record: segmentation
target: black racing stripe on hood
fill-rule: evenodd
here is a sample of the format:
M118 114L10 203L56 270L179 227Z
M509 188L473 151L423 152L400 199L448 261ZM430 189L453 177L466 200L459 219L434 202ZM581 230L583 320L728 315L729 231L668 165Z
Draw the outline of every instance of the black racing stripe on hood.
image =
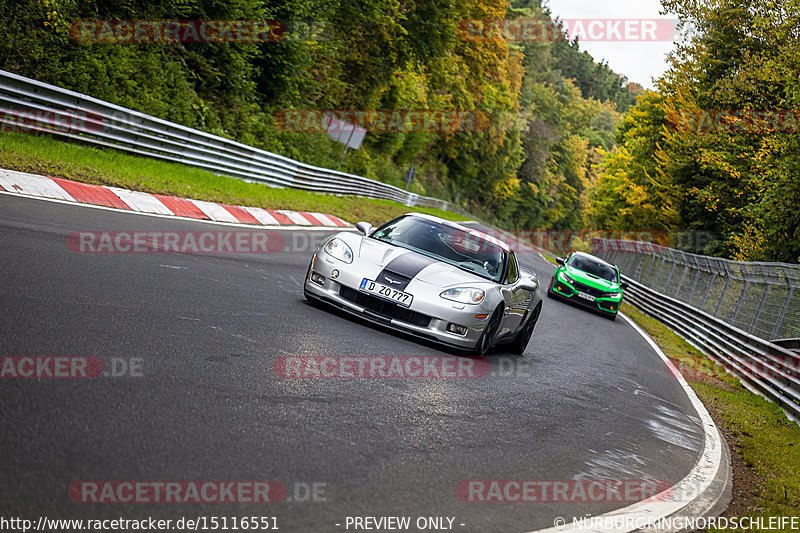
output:
M424 269L429 266L437 262L436 260L410 251L399 256L386 265L375 281L383 284L398 290L404 291L412 279Z

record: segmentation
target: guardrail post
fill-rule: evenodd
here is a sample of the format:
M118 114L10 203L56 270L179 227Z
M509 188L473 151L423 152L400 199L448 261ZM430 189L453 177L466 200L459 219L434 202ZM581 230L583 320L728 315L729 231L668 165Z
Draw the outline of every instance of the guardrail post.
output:
M714 275L713 272L710 278L710 283L707 284L703 296L699 309L703 310L705 309L705 305L709 294L710 294L711 290L710 290L713 285L714 281Z
M656 259L656 255L655 254L651 252L652 257L647 269L642 278L644 281L648 277L653 265L654 264Z
M690 289L690 298L689 298L691 301L691 295L694 294L698 283L701 272L700 268L696 268L696 273Z
M660 264L657 272L653 281L653 287L656 288L659 286L659 279L660 281L662 271L666 262L666 257L662 251L661 260L661 264Z
M749 328L748 333L752 334L755 329L757 321L761 314L768 294L770 289L770 284L766 283L757 309L754 315Z
M727 272L726 268L726 281L717 304L716 304L713 316L716 318L717 317L723 301L726 295L730 285L731 277L730 272Z
M641 275L642 269L644 263L644 259L643 253L637 251L635 254L636 260L634 264L636 265L636 271L634 276L637 281L642 281Z
M744 297L750 285L750 280L745 278L745 284L735 307L732 315L729 321L733 325L735 326L735 321L737 317L740 307L744 299Z
M624 249L620 251L620 263L623 267L624 271L629 272L629 252Z
M702 310L705 310L705 306L708 298L711 292L711 288L713 287L715 282L720 276L715 272L714 273L709 263L709 279L705 286L701 303L699 308Z
M795 286L790 286L790 287L785 300L783 304L777 321L773 330L772 335L770 340L777 339L788 309L789 304L792 299Z
M675 261L673 256L673 263L665 283L664 286L663 292L667 293L666 292L673 275L675 269L677 265L677 261Z
M682 286L685 279L686 275L690 268L688 264L684 264L684 270L682 274L676 290L675 293L675 297L676 299L680 299L680 290Z

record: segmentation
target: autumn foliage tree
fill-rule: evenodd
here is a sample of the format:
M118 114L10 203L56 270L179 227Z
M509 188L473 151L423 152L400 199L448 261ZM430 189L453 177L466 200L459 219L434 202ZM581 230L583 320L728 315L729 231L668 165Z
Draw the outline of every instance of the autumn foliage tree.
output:
M418 178L410 190L449 199L489 220L509 227L579 228L602 150L611 150L616 122L633 100L626 80L581 50L578 42L568 40L539 0L371 0L238 0L234 1L178 0L99 2L87 0L22 0L0 3L3 24L0 51L1 68L321 166L337 168L343 148L320 131L290 131L276 119L283 112L341 110L363 111L412 110L473 113L487 119L480 128L371 129L359 151L350 151L341 169L400 186L406 169L415 163ZM77 40L70 29L82 21L152 20L272 20L280 30L274 40L233 42L98 42ZM525 17L547 25L551 38L523 42L501 32L470 33L471 22L502 27L504 21Z
M665 0L664 6L693 30L672 56L670 69L658 83L657 91L644 95L622 122L617 133L619 146L606 155L587 215L593 224L610 229L692 229L710 232L714 237L703 252L740 259L797 262L800 257L800 196L798 137L798 80L800 73L800 7L796 2L719 0L707 3L682 0Z

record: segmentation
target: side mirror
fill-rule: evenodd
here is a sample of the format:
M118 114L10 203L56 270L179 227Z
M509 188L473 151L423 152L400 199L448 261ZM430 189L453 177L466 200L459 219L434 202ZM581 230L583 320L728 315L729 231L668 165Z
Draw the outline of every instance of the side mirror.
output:
M520 270L520 275L521 277L530 279L534 280L538 280L538 277L536 273L532 271L522 268Z
M629 285L627 282L623 281L620 285L621 289L623 290L627 290L629 286Z
M356 225L356 229L365 235L369 234L373 228L373 226L367 222L358 222Z
M556 260L557 264L564 266L566 262L564 258L558 257L556 257Z
M522 277L517 283L517 287L521 289L529 291L534 292L538 289L538 284L535 279L526 277Z

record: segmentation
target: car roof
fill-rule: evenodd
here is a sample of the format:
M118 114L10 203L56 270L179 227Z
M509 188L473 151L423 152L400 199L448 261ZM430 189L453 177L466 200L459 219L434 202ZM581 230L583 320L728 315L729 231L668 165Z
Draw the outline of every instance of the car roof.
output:
M431 215L415 212L405 214L405 215L424 219L442 224L454 228L458 229L466 233L487 241L498 246L507 252L511 252L511 247L505 242L493 236L481 231L461 225L455 222Z
M617 268L617 266L602 259L598 257L588 253L580 251L576 251L571 255L578 255L592 259L599 263L607 265L613 268Z

